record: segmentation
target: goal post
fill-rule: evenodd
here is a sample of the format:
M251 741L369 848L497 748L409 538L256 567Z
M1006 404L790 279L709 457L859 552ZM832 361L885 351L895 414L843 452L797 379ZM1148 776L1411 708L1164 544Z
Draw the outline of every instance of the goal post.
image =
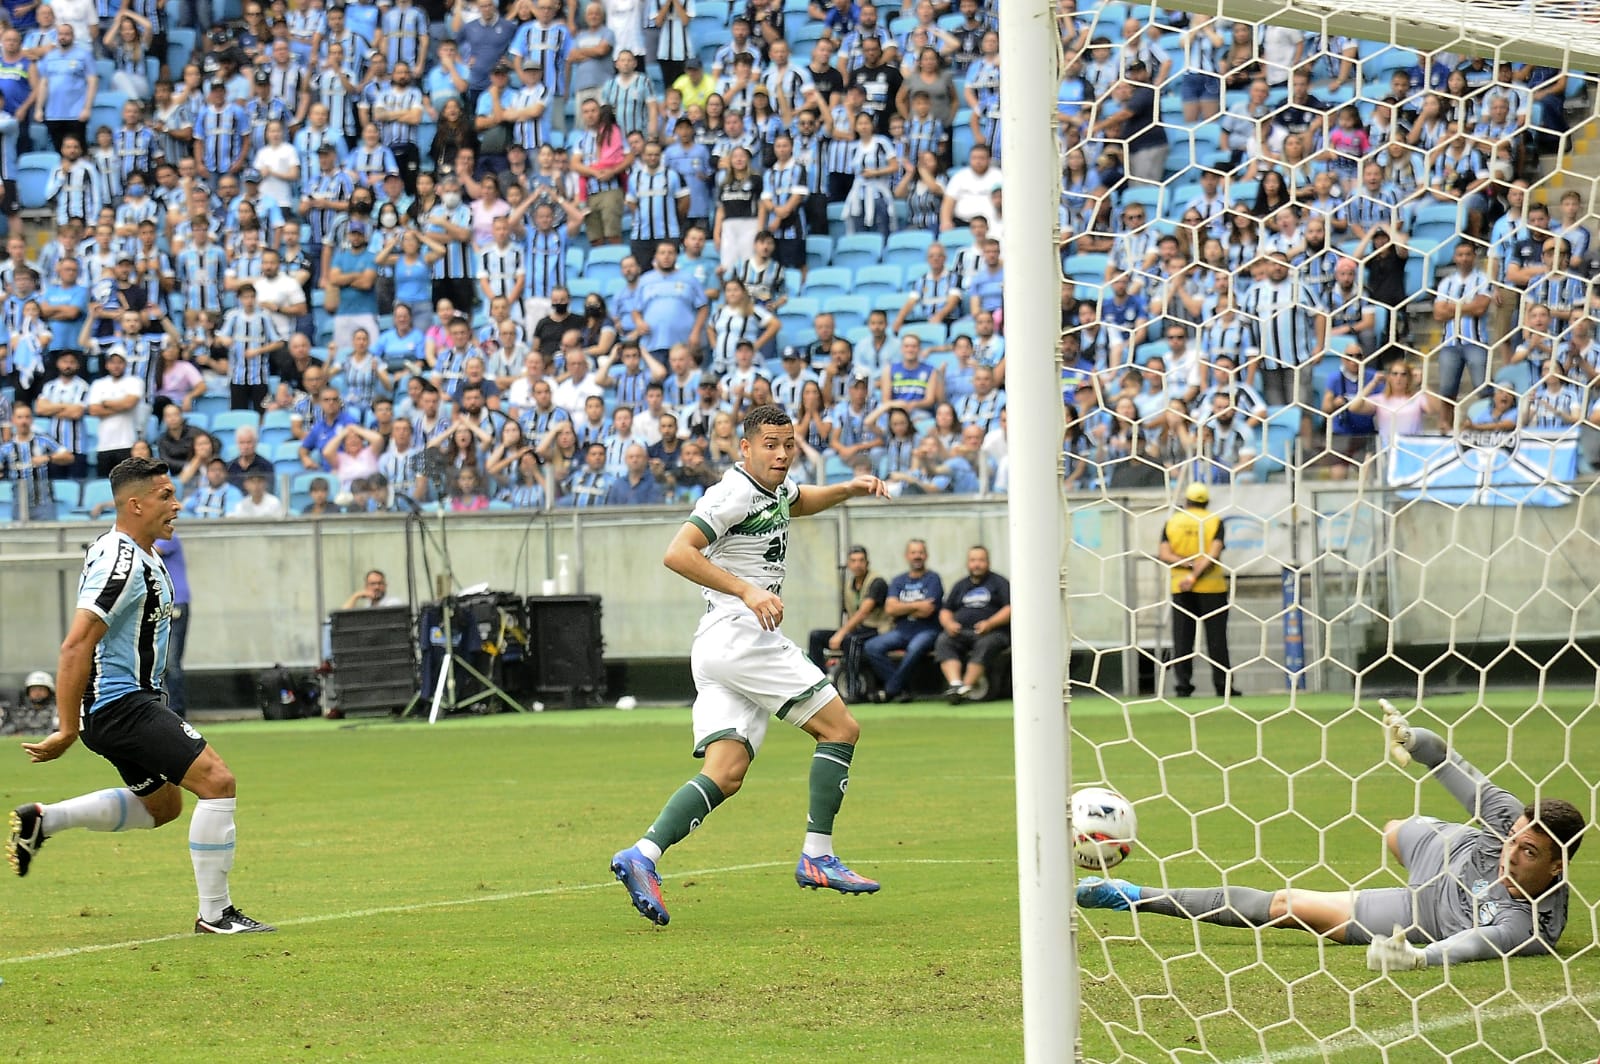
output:
M1165 9L1087 0L1004 0L999 13L1009 527L1012 564L1014 712L1024 1046L1028 1061L1590 1060L1600 1001L1582 974L1600 953L1592 938L1600 913L1600 859L1572 862L1569 924L1554 956L1386 974L1368 972L1363 952L1285 930L1212 927L1141 912L1076 911L1068 809L1073 789L1107 785L1133 802L1143 837L1117 875L1154 887L1290 887L1337 892L1404 885L1406 871L1384 847L1384 824L1418 814L1469 820L1434 781L1385 763L1375 702L1387 696L1523 801L1563 797L1596 822L1600 702L1600 486L1600 350L1592 285L1567 298L1508 277L1500 260L1514 246L1474 217L1473 192L1511 199L1490 138L1482 166L1457 188L1421 183L1395 200L1403 256L1340 232L1328 236L1328 276L1289 253L1289 277L1333 286L1348 263L1377 321L1311 353L1299 378L1244 417L1236 384L1267 391L1263 339L1211 350L1208 327L1256 312L1220 302L1178 298L1167 262L1139 251L1116 267L1128 236L1178 234L1203 170L1221 169L1229 211L1255 212L1264 156L1292 154L1261 127L1237 163L1199 156L1245 89L1218 95L1222 113L1189 120L1177 108L1190 55L1169 17L1183 11L1316 34L1302 59L1330 115L1348 105L1367 123L1383 105L1391 73L1418 60L1427 77L1433 52L1549 66L1583 85L1567 111L1578 128L1593 114L1600 57L1600 3L1589 0L1179 0ZM1175 61L1154 110L1174 147L1160 181L1132 177L1103 193L1110 209L1078 217L1063 179L1072 109L1098 106L1054 91L1079 57L1062 54L1064 18L1112 38L1112 63L1123 55L1124 32L1145 32ZM1230 661L1217 660L1203 617L1188 661L1176 648L1170 568L1156 554L1168 518L1201 483L1225 533ZM1581 194L1581 224L1600 246L1600 141L1548 126L1532 100L1516 140L1530 204ZM1434 315L1462 242L1492 278L1487 377L1447 396L1448 342L1464 313ZM1352 349L1357 382L1394 371L1367 394L1418 399L1417 422L1380 416L1364 449L1322 404ZM1151 332L1096 355L1087 349L1120 271L1146 287ZM1167 340L1199 348L1201 402L1153 370ZM1331 219L1334 208L1315 196L1312 151L1290 189L1297 213ZM1472 89L1445 102L1475 117L1499 88L1477 65ZM1062 351L1093 363L1093 424L1065 405L1085 375ZM1255 247L1229 270L1241 287L1274 280ZM1390 303L1369 294L1392 255L1405 292ZM1513 413L1499 428L1478 428L1478 408L1507 393ZM1352 307L1319 290L1313 311L1329 327ZM1129 372L1143 379L1125 418L1115 394ZM1365 157L1338 177L1345 198L1357 194ZM1538 398L1552 362L1576 378ZM1217 352L1234 354L1237 376L1212 377ZM1529 316L1564 297L1557 326ZM1066 323L1073 302L1094 306L1084 325ZM1585 416L1564 423L1547 409L1562 402ZM1288 85L1272 84L1269 109L1284 110ZM1231 450L1218 442L1235 416L1242 424ZM1448 140L1416 151L1431 169ZM1354 84L1330 85L1344 61Z
M1023 309L1006 319L1007 348L1023 354L1008 361L1008 448L1014 457L1008 490L1010 556L1041 575L1012 580L1014 726L1025 1057L1038 1062L1069 1060L1077 1040L1078 987L1067 894L1073 884L1066 818L1069 768L1065 625L1062 592L1065 522L1058 460L1063 423L1054 353L1059 343L1060 266L1054 243L1059 186L1053 120L1055 95L1044 88L1056 84L1059 40L1051 4L1001 3L1001 38L1006 49L1002 73L1002 143L1009 146L1005 196L1020 237L1007 248L1004 306Z

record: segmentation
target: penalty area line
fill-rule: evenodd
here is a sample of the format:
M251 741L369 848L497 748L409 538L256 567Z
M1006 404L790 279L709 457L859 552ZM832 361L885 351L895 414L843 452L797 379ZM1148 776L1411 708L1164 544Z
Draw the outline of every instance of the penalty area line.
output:
M1360 1050L1368 1051L1474 1024L1494 1023L1539 1014L1542 1018L1561 1006L1583 1008L1600 1003L1600 992L1580 996L1564 995L1519 1005L1508 1005L1471 1010L1418 1023L1400 1024L1362 1033L1347 1032L1315 1043L1286 1048L1275 1047L1262 1054L1241 1055L1228 1060L1223 1064L1258 1064L1267 1059L1274 1064L1287 1061L1324 1060L1335 1058Z
M617 881L612 879L606 881L546 887L527 890L483 894L469 897L399 904L292 918L276 922L276 927L285 928L332 922L543 897L578 894L611 888ZM69 958L94 953L127 949L192 938L192 931L111 943L98 943L8 957L0 957L0 966ZM670 872L662 876L664 880L680 879L788 867L788 862L770 861ZM1000 859L926 859L891 859L861 863L866 864L907 865L960 865L1001 863Z

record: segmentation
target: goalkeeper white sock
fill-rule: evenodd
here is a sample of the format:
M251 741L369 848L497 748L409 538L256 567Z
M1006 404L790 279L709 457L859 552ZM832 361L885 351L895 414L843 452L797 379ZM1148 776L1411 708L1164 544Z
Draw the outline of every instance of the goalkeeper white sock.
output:
M201 919L209 921L220 919L222 912L232 904L227 879L233 863L235 848L235 798L198 800L191 820L190 839L191 857L198 894Z
M68 829L81 828L93 831L112 832L154 828L155 821L141 800L127 788L104 790L68 799L61 802L42 806L42 823L44 834L49 836Z

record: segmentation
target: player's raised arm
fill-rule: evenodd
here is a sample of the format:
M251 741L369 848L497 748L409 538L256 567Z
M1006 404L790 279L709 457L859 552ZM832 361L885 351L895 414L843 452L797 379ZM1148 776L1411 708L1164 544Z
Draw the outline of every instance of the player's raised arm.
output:
M1482 773L1457 753L1450 750L1442 737L1428 729L1413 726L1386 700L1380 700L1388 742L1398 761L1401 750L1428 768L1432 776L1474 817L1490 828L1503 835L1509 832L1524 811L1524 802L1508 791L1495 785Z
M104 620L92 611L81 608L75 611L73 622L59 653L57 675L59 723L56 731L40 742L21 744L33 763L46 762L60 757L77 741L80 728L80 709L85 688L92 670L96 647L107 630Z
M703 552L712 540L700 518L693 518L681 527L668 547L662 563L673 572L705 588L740 599L751 609L764 629L776 630L782 622L783 606L780 597L770 590L756 586L736 576L709 560Z
M849 481L827 486L799 485L797 499L789 506L792 516L809 516L838 505L852 498L868 496L888 497L888 488L877 476L861 475Z

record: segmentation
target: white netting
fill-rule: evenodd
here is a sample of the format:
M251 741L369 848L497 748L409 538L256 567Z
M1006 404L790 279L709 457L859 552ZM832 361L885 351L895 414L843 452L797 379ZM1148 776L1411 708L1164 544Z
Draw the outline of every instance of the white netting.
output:
M1588 3L1253 4L1197 1L1190 9L1273 21L1256 25L1139 6L1059 4L1064 54L1061 92L1064 470L1072 537L1067 578L1072 641L1074 786L1107 783L1135 801L1143 844L1116 874L1156 887L1240 886L1335 891L1402 884L1405 870L1384 850L1383 825L1418 812L1468 820L1436 783L1384 763L1375 700L1387 694L1521 799L1565 797L1594 822L1600 538L1600 389L1590 285L1600 270L1594 203L1593 78L1561 57L1600 55L1600 11ZM1580 857L1571 868L1571 916L1553 959L1488 961L1381 977L1367 970L1363 953L1286 930L1240 931L1143 914L1080 912L1084 1056L1097 1060L1572 1060L1593 1058L1600 999L1583 972L1595 962L1597 882ZM1225 532L1228 661L1200 633L1191 660L1175 650L1170 567L1157 556L1164 528L1192 484L1205 486Z

